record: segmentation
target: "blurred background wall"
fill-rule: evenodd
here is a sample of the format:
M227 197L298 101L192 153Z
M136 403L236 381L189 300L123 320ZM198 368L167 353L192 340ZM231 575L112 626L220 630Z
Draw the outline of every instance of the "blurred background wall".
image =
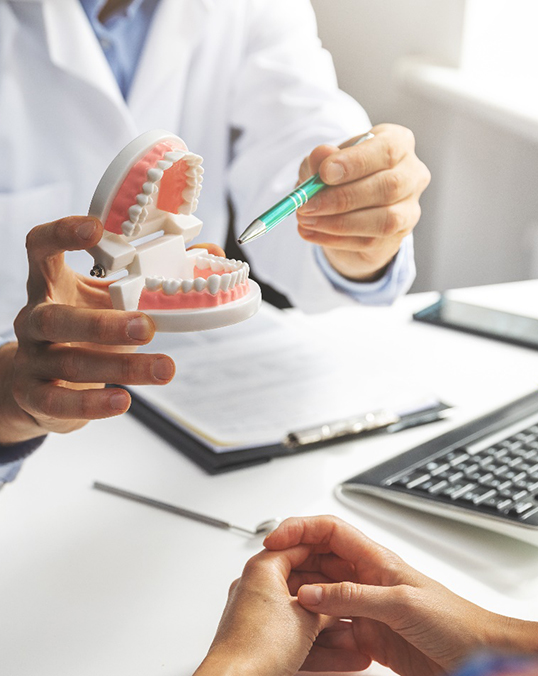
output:
M423 214L415 233L418 276L412 291L437 290L538 277L538 87L532 75L538 75L538 63L533 64L534 71L524 73L519 62L538 61L517 49L527 37L514 35L518 24L529 25L531 17L521 16L516 5L520 2L522 11L536 12L534 0L331 0L312 0L323 44L333 55L341 88L358 100L367 110L373 123L390 122L406 125L415 132L418 156L429 166L433 181L421 200ZM508 65L502 50L520 60Z

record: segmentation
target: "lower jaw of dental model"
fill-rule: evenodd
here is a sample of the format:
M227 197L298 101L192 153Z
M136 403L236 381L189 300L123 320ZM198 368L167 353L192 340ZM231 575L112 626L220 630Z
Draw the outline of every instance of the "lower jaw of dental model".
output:
M142 291L138 310L175 310L216 307L239 299L247 295L249 291L249 284L248 279L249 267L247 263L218 257L208 254L204 254L197 257L194 262L193 277L188 279L166 279L160 276L147 277Z

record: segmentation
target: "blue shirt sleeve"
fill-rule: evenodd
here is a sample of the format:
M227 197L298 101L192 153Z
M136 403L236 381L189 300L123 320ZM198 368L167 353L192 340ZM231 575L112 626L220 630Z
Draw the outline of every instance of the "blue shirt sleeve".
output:
M415 279L416 273L412 234L404 238L397 254L390 264L386 272L382 278L373 282L365 283L352 281L339 274L328 261L321 247L315 247L315 253L316 259L323 272L336 289L350 296L362 304L369 305L390 305L400 296L407 292Z

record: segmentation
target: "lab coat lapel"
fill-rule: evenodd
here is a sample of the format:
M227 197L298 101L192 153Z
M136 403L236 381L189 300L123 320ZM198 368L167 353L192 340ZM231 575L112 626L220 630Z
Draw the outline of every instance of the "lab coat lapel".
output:
M78 0L42 0L43 5L44 21L50 58L54 65L89 84L113 101L121 111L127 114L127 107L117 83L99 43Z
M154 126L160 126L174 130L178 129L180 109L193 50L196 45L206 14L211 8L212 0L161 0L154 16L128 99L129 108L140 128L150 128Z

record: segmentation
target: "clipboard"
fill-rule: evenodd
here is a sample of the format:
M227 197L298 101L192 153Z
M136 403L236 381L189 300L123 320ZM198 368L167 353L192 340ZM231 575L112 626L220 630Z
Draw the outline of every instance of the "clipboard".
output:
M249 467L269 462L273 458L284 457L325 447L331 445L380 433L394 433L402 430L440 420L451 406L441 401L433 399L426 403L399 413L388 410L379 410L289 433L281 442L259 446L247 447L222 453L215 452L199 438L192 434L164 411L158 408L129 389L132 401L129 413L194 462L209 474L214 475Z

